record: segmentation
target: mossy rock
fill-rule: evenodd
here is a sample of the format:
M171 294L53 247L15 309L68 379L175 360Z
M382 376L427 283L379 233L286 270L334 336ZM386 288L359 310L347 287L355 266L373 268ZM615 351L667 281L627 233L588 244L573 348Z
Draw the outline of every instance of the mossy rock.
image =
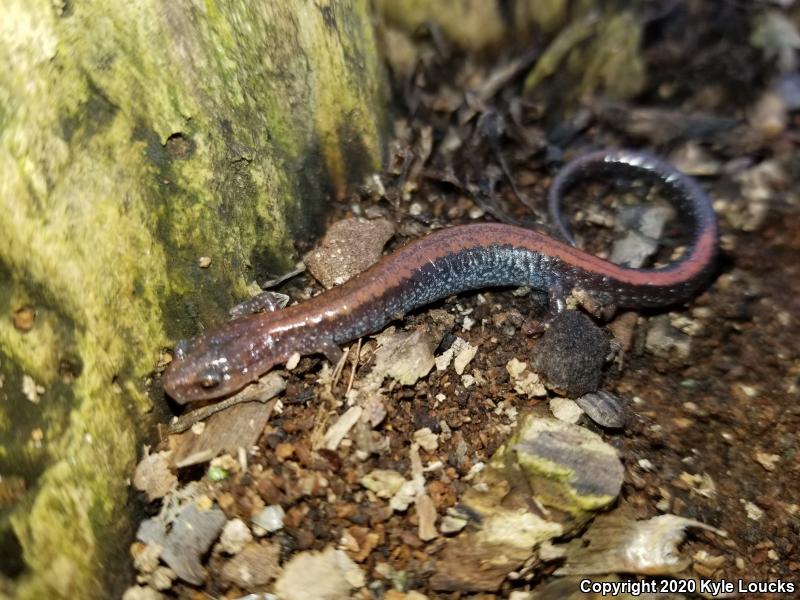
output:
M0 596L105 598L116 588L114 563L123 560L129 538L128 478L148 421L144 417L163 396L149 387L160 356L176 340L224 318L227 307L247 296L248 284L278 273L294 262L293 238L318 231L326 200L380 167L386 132L386 88L376 51L366 0L288 3L281 0L180 3L145 0L141 2L7 0L0 23L0 329L0 474L8 485L0 490ZM210 267L201 268L200 257L211 257ZM20 314L36 317L23 324Z
M551 418L540 417L530 414L521 419L515 434L492 456L491 465L497 469L517 468L528 484L531 494L542 505L568 515L572 524L585 522L593 513L609 506L617 498L623 482L624 468L615 449L604 441L599 435L585 428Z

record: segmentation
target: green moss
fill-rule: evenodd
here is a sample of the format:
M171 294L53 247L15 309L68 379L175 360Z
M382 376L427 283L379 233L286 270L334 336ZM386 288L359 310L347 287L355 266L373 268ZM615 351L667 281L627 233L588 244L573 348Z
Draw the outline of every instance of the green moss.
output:
M0 305L6 315L25 302L37 309L37 323L29 333L18 332L8 318L0 320L0 366L9 373L0 415L0 468L12 460L21 465L32 491L11 509L4 535L19 542L26 567L18 571L15 593L20 597L104 597L108 591L104 571L113 557L124 558L130 530L125 481L130 474L151 405L146 384L161 351L175 340L225 317L228 307L242 298L249 281L282 271L294 260L291 231L304 231L309 220L321 222L325 199L379 166L386 117L381 108L385 93L364 0L329 3L324 11L314 3L240 2L192 4L145 2L122 4L99 0L76 3L59 15L48 0L10 0L3 8L15 29L0 39L1 89L9 91L0 110ZM31 404L20 392L24 374L46 387L39 404ZM41 448L30 444L32 429L44 432ZM200 256L212 257L210 268L199 268Z
M447 37L463 48L479 50L496 45L504 41L507 31L501 8L506 3L486 0L405 0L401 2L394 0L375 0L376 9L393 25L410 32L414 32L428 23L435 23L442 29Z
M622 483L623 469L614 448L603 442L598 435L580 427L529 413L520 417L518 427L513 436L495 452L490 462L491 468L502 473L510 480L519 476L525 479L529 488L540 504L570 516L573 521L582 522L591 516L591 512L602 509L614 501Z
M516 29L524 34L533 24L542 32L549 34L557 30L564 25L571 7L571 3L565 0L522 0L513 4L515 12L513 22Z
M641 19L631 12L623 12L609 16L604 20L598 31L597 37L585 53L575 58L583 73L579 94L583 94L601 91L605 97L616 99L626 99L635 96L644 89L646 82L646 66L641 46L643 31Z
M585 519L589 518L588 512L598 511L608 506L615 500L616 496L581 493L574 487L575 472L557 463L528 455L519 455L518 461L521 468L525 471L526 475L534 484L532 488L536 490L537 499L548 507L555 508L569 514L577 519Z
M60 120L64 140L69 143L73 140L73 136L79 132L86 137L98 134L111 123L116 114L117 109L89 79L87 85L88 98L79 105L74 113L63 115Z
M583 18L575 21L561 31L549 45L526 78L524 85L524 92L529 95L534 93L542 82L560 72L562 65L570 53L574 51L577 46L592 36L596 31L598 20L596 15L591 14Z
M38 404L22 399L23 379L25 373L12 361L10 356L0 349L0 374L3 384L0 388L0 471L4 477L12 475L24 478L27 488L35 486L39 478L52 458L53 453L47 444L37 444L32 433L41 426L43 409L42 402L49 403L59 399L59 390L47 390ZM53 418L54 426L63 430L69 409L65 409Z
M641 51L642 25L634 14L629 12L613 13L602 16L593 11L565 27L550 44L526 78L524 89L527 95L536 95L543 82L558 76L558 84L550 87L557 90L560 98L571 98L573 105L586 95L601 94L610 98L626 99L634 96L642 90L646 81L645 63Z

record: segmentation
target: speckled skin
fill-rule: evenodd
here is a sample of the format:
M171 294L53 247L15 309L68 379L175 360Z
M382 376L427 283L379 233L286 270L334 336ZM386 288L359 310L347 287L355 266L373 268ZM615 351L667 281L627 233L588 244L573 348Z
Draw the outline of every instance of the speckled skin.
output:
M602 151L581 157L565 166L555 179L549 195L550 209L566 240L572 237L558 208L562 193L576 181L601 174L625 173L661 182L671 200L690 223L691 242L685 255L671 265L656 269L632 269L616 265L540 233L511 225L488 223L468 225L439 230L401 248L352 279L305 302L276 311L240 317L176 347L175 358L164 375L164 390L179 403L216 398L237 391L295 353L302 355L321 353L333 361L341 354L338 345L379 330L395 318L433 301L469 290L495 286L527 286L548 292L555 307L563 306L563 298L578 287L607 303L630 308L668 305L685 299L705 283L715 255L717 243L716 217L707 196L695 181L654 157L631 151Z

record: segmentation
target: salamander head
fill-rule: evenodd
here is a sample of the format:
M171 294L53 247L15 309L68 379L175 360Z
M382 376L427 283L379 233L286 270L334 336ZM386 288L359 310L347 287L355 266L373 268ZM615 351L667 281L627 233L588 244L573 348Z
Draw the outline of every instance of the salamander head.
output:
M261 375L251 366L252 357L245 344L247 323L240 323L248 319L244 318L232 321L217 329L204 332L190 341L182 340L175 345L173 361L169 365L162 378L163 386L168 395L181 404L196 401L219 398L237 391Z

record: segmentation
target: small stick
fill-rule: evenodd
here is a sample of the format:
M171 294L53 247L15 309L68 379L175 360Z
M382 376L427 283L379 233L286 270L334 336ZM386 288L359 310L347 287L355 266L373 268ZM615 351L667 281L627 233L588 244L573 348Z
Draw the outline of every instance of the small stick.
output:
M355 374L358 364L362 343L362 339L363 338L359 337L356 349L353 360L352 367L347 388L345 394L345 398L349 392L352 388L354 381Z
M335 366L333 375L331 379L331 389L336 386L338 382L342 372L348 355L350 351L350 346L345 348L345 349L341 357L338 362Z
M180 433L189 429L195 424L206 419L212 415L240 403L254 401L265 403L285 390L287 381L277 372L271 372L231 397L214 404L208 405L175 418L168 426L167 433L172 434Z
M296 263L295 268L286 273L275 278L264 282L260 287L263 289L268 289L276 286L302 273L307 269L303 261Z

